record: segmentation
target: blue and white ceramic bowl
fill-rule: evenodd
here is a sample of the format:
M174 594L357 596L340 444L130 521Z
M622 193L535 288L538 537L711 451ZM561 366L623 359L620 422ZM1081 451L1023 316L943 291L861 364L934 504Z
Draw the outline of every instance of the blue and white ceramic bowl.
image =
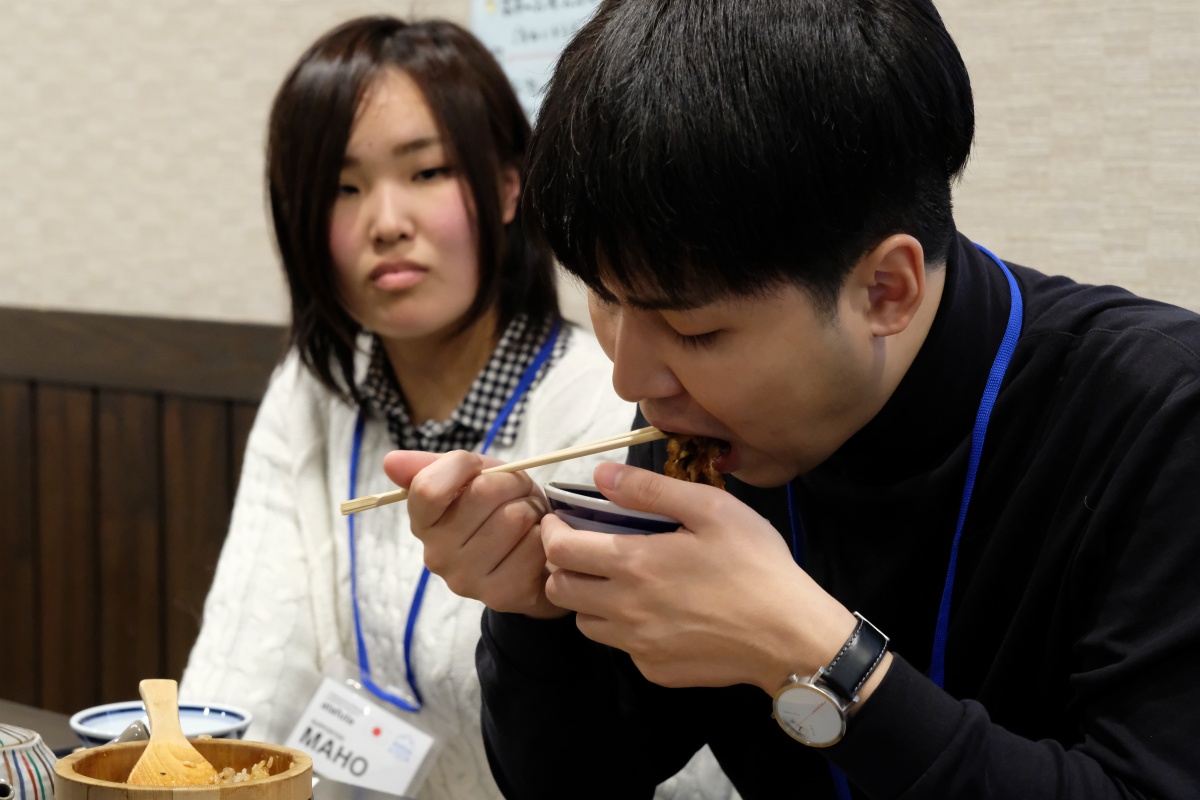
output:
M128 701L97 706L77 712L69 720L70 726L86 747L92 747L108 743L122 734L130 724L139 720L146 723L147 719L142 701ZM181 703L179 707L181 726L185 735L191 739L205 734L215 738L242 739L253 715L247 710L223 704Z
M543 487L554 514L573 528L609 533L636 534L649 534L673 531L682 526L676 518L624 508L609 500L593 485L558 482L550 482Z

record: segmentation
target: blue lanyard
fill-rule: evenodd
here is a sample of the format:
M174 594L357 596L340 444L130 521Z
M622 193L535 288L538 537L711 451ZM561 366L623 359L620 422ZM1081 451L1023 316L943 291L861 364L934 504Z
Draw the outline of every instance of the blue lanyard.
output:
M960 541L982 453L991 414L1007 369L1017 344L1023 321L1023 300L1015 278L1005 264L994 254L980 245L974 245L982 252L991 258L1003 272L1009 284L1011 300L1009 316L1002 341L993 362L977 412L971 438L969 461L935 629L929 678L940 688L944 687L946 645L952 596ZM787 500L791 527L793 555L797 564L804 568L802 526L794 512L792 486L790 481L787 486ZM849 786L844 774L831 763L830 768L840 800L850 800Z
M414 632L430 576L429 570L423 567L408 614L404 636L404 658L406 679L412 693L412 700L397 695L381 687L372 680L366 645L362 634L357 592L355 514L348 515L351 597L361 684L375 696L410 712L419 712L423 705L423 699L417 685L411 658ZM541 369L552 353L559 335L561 323L556 321L546 341L522 376L520 381L486 434L480 453L486 453L512 412L527 392ZM349 496L352 500L357 494L357 474L365 423L365 414L360 410L356 420L351 455L349 483Z

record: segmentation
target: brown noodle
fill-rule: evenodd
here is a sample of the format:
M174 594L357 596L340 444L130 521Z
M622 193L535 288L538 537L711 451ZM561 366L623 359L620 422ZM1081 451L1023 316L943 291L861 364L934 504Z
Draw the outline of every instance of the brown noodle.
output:
M712 466L715 459L726 452L727 446L720 440L707 437L671 434L667 442L667 459L664 466L664 472L669 477L696 483L711 485L721 489L726 488L723 476Z

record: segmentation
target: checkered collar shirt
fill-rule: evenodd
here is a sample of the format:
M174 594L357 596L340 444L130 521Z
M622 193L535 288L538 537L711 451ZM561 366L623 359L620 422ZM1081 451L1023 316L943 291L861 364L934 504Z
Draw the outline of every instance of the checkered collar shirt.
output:
M474 450L481 446L491 426L520 382L523 375L549 337L554 322L546 321L536 336L527 337L530 320L524 315L518 315L507 327L489 361L477 376L464 399L446 421L428 420L416 426L412 423L404 397L380 339L373 337L368 368L359 388L367 407L386 420L392 440L399 449L444 452L457 449ZM493 445L509 446L515 441L527 402L525 396L518 403L497 434ZM564 323L546 364L542 367L530 388L534 387L565 351L571 334L571 327Z

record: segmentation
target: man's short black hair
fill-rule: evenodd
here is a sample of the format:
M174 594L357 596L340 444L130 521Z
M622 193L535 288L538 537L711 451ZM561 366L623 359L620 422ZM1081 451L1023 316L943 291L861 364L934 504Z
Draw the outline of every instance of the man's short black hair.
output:
M527 220L549 241L560 261L602 297L606 286L625 288L677 307L695 306L730 294L749 295L789 282L807 288L824 310L830 309L850 268L888 235L907 232L922 242L928 264L943 263L952 239L951 185L967 161L974 130L973 100L965 64L934 6L927 0L606 0L565 49L545 96L532 142L523 203Z

